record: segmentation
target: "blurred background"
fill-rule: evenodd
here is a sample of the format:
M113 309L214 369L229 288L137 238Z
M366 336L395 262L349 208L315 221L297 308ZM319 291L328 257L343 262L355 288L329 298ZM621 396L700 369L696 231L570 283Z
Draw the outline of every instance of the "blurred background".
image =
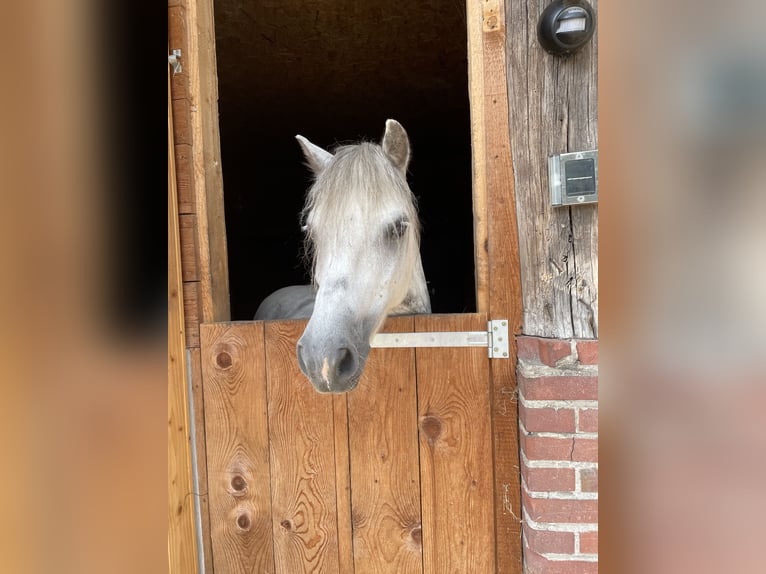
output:
M601 566L603 572L765 572L762 516L766 506L766 359L766 43L762 31L766 8L757 0L645 2L603 2L598 13L599 52L601 343ZM165 335L161 247L163 232L157 157L151 152L159 128L153 110L161 101L152 85L163 57L148 40L155 25L148 11L84 0L5 3L0 29L0 61L5 72L0 97L0 322L0 569L4 572L160 572L166 570L166 438Z

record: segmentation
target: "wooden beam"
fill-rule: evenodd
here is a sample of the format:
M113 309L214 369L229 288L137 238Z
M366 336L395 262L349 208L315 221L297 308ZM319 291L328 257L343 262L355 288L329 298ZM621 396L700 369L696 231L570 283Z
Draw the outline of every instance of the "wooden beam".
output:
M202 322L226 321L230 319L228 267L218 113L218 101L213 0L189 0L186 10L189 22L188 53L183 60L189 74L190 118L192 138L192 163L194 178L194 198L197 217L197 239L200 282L199 303Z
M536 24L549 0L507 0L506 21L513 33L508 36L507 63L511 129L510 133L516 184L524 310L523 333L527 335L555 338L591 338L597 336L598 294L597 235L597 206L551 207L548 188L547 157L553 154L597 148L597 46L596 37L581 51L567 58L556 57L546 53L536 41Z
M170 97L170 76L168 71L168 381L168 551L169 569L172 574L192 574L198 572L197 551L193 493L192 464L188 410L187 371L185 345L184 309L182 294L182 281L179 226L175 180L172 111Z
M468 52L469 93L471 124L473 210L476 305L477 312L486 314L489 310L489 256L488 251L487 196L484 95L484 62L481 2L467 1L466 8Z
M198 509L200 514L199 520L201 531L201 549L204 561L203 571L210 574L214 573L212 557L212 542L210 520L209 487L207 469L207 456L205 422L201 349L197 347L188 349L190 357L190 374L192 383L191 394L193 408L191 415L194 420L197 486L199 505Z
M495 507L496 563L497 573L522 573L520 475L518 447L518 416L516 393L516 356L515 335L521 333L522 307L519 250L513 163L511 149L507 84L506 49L507 34L504 0L492 0L481 3L483 48L485 155L487 186L488 253L491 264L489 271L489 311L491 319L508 319L511 337L509 359L490 361L492 388Z

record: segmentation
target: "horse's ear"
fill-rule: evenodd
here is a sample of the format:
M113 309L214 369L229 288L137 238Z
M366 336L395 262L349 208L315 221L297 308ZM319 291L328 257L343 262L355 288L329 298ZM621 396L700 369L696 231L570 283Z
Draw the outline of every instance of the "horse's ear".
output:
M410 151L409 139L406 132L400 123L392 119L386 120L386 129L381 143L383 150L396 167L405 175L409 161Z
M326 166L333 157L331 153L317 146L301 135L295 135L302 149L309 166L317 176Z

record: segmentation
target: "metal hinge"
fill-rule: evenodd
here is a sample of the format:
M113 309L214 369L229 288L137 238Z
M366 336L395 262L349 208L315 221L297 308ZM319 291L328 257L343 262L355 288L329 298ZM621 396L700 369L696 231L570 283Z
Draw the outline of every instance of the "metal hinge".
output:
M446 347L486 347L490 358L509 358L508 320L493 320L488 322L487 331L443 332L384 333L379 333L372 338L371 347L376 348Z
M182 65L180 60L182 53L180 49L174 49L168 56L168 62L172 67L174 75L182 71Z

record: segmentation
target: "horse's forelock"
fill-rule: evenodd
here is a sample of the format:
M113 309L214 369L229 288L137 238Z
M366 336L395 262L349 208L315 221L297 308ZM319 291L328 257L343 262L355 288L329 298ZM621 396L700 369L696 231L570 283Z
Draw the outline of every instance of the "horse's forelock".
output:
M317 177L309 191L302 215L306 228L304 252L306 256L312 263L312 278L319 243L337 244L345 238L342 234L347 230L343 220L351 210L364 216L363 228L373 228L381 223L381 212L395 206L410 223L412 247L419 248L419 224L415 199L401 173L389 160L379 145L367 142L337 148L331 162Z

